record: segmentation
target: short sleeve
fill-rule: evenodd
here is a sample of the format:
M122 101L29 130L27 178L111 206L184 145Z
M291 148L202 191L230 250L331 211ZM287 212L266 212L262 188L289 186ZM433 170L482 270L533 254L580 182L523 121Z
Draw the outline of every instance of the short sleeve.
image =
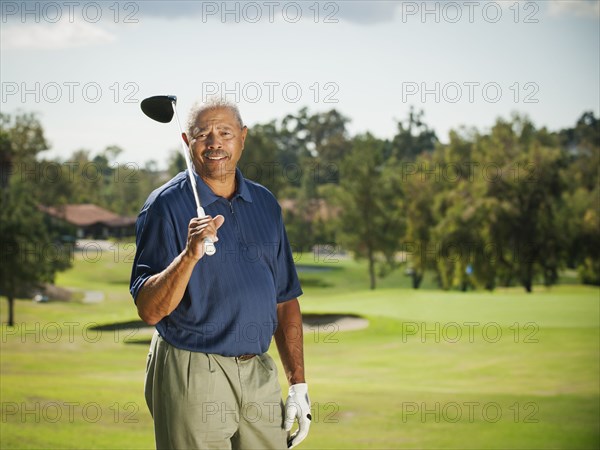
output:
M280 234L279 245L277 251L277 259L276 264L277 268L276 275L277 302L280 303L294 299L302 295L302 291L295 266L291 248L283 222L283 219L280 214Z
M160 215L152 212L152 208L143 210L138 217L136 224L136 252L133 264L130 282L130 293L135 301L140 290L144 284L151 276L161 272L174 260L178 253L175 242L175 235L172 223Z

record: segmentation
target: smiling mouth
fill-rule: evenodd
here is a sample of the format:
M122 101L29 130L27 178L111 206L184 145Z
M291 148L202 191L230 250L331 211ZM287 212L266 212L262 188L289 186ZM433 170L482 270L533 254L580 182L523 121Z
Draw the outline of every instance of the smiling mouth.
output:
M228 158L228 155L221 154L205 153L204 156L207 160L214 161L219 161L224 160Z

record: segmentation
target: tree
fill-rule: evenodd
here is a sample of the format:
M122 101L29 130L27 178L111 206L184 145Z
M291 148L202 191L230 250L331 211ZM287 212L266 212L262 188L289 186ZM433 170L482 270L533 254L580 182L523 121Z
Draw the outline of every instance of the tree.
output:
M434 198L436 186L424 176L422 170L416 170L414 174L412 170L401 170L403 177L402 181L406 199L405 211L407 228L403 246L407 255L408 271L412 280L412 287L417 290L420 286L426 270L435 268L434 260L429 252L432 242L432 230L435 224L434 213ZM427 167L428 162L424 158L418 162L421 167Z
M316 192L316 186L329 183L338 183L339 171L339 165L346 155L349 144L349 140L346 125L350 120L334 109L324 113L309 114L307 108L303 108L295 115L288 115L282 120L281 129L282 142L285 148L291 149L296 156L297 161L303 168L302 184L305 188Z
M28 295L31 288L38 287L42 283L54 281L55 272L69 268L72 253L68 244L63 243L52 232L45 221L32 194L33 190L27 182L14 178L9 187L9 191L2 195L0 207L0 226L2 270L0 274L0 291L8 298L8 312L7 325L14 326L14 299L21 295Z
M507 286L517 279L527 292L531 292L534 280L540 276L546 285L554 284L558 278L558 271L563 263L565 243L558 221L564 187L560 175L564 161L556 139L544 129L537 130L527 118L516 115L509 121L499 119L489 134L475 133L464 143L451 133L451 142L435 154L438 173L447 174L450 163L462 168L461 175L456 182L446 184L437 195L435 236L440 245L438 260L438 274L443 288L464 285L465 268L471 267L470 276L476 283L492 290L498 280ZM457 245L468 244L474 252L465 253L459 258L450 258L447 253L448 241ZM485 254L486 248L495 252Z
M340 208L339 224L340 238L345 248L352 250L356 258L367 258L371 290L376 288L377 265L381 276L396 265L396 257L404 231L402 196L397 180L394 176L397 172L394 162L384 160L384 142L367 133L354 138L351 149L341 165L340 184L337 194L337 203Z
M425 152L432 152L438 140L435 132L426 125L423 120L424 111L415 112L411 105L408 117L405 121L398 121L397 126L398 130L391 143L390 150L397 160L402 161L414 161L416 157Z
M437 272L439 285L446 290L453 287L465 290L469 287L482 287L491 290L495 287L496 263L489 251L490 238L489 233L489 199L485 196L486 186L475 170L480 161L476 151L476 141L478 134L472 130L462 129L457 131L453 130L449 133L449 143L445 145L438 145L432 154L424 153L418 159L422 179L436 181L431 183L430 214L429 220L434 224L429 231L429 237L434 247L435 261L434 268ZM416 193L418 199L423 193Z
M31 288L45 282L52 282L57 271L66 269L70 264L70 253L67 246L63 245L45 220L38 208L38 200L35 195L35 184L40 175L35 158L37 154L47 148L41 125L34 115L26 114L13 118L3 115L0 122L0 133L2 145L2 159L10 161L12 177L8 177L0 199L0 256L2 264L0 275L0 292L8 298L8 326L14 326L14 300L17 295L24 295ZM33 180L29 178L29 173L33 173Z
M481 161L492 162L503 176L480 180L486 184L485 196L491 200L490 217L491 237L501 250L501 260L507 276L516 277L527 292L531 292L534 280L539 274L546 285L553 285L558 279L558 271L563 263L564 238L562 231L557 225L564 186L560 176L564 163L558 144L544 129L536 130L528 119L515 116L511 122L497 121L490 135L482 138L479 145Z
M562 174L566 189L563 195L563 205L560 226L568 241L567 248L567 265L572 268L576 268L582 283L600 285L600 259L597 250L600 245L600 187L598 166L600 166L600 120L591 112L587 112L582 115L573 128L561 130L558 134L569 162Z
M176 149L171 151L168 158L168 174L172 177L187 169L185 159L180 150Z
M566 185L561 177L566 161L555 136L543 129L536 129L528 119L516 115L509 121L499 119L488 134L464 129L450 132L450 144L438 145L432 153L423 152L415 161L406 184L408 234L407 239L414 242L420 250L412 256L414 286L424 270L430 268L432 258L440 286L445 289L456 287L463 289L470 285L492 290L498 282L507 286L518 280L529 293L536 278L541 278L546 286L557 282L559 269L564 265L567 240L564 231L572 220L565 218L563 194ZM594 215L590 214L588 224L595 223Z
M285 177L286 169L282 160L279 144L280 140L280 133L274 121L263 125L257 124L249 130L245 143L244 150L240 159L239 164L240 169L246 177L261 184L269 189L274 195L278 196L280 191L285 185Z

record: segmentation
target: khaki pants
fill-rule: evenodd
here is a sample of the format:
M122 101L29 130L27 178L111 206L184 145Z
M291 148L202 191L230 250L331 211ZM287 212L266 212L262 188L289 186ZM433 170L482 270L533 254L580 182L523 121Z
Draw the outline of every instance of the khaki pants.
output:
M155 436L157 449L286 449L287 434L283 429L283 406L275 363L268 354L259 355L246 361L241 361L236 358L181 350L170 345L155 332L150 347L146 371L145 392L146 401L154 420Z

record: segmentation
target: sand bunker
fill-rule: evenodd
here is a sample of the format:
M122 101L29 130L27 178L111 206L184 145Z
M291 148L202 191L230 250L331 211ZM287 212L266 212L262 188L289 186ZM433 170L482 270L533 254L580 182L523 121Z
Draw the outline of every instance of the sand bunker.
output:
M306 334L317 329L327 332L336 331L350 331L363 329L368 327L369 321L363 317L353 314L333 314L327 313L323 314L307 313L303 313L303 327ZM133 320L133 321L114 323L94 326L90 329L101 331L117 331L121 332L125 343L140 344L149 344L151 335L154 331L154 327L149 326L140 320Z
M303 323L305 330L313 330L317 327L325 328L334 326L336 330L343 331L349 331L367 328L369 324L368 320L358 315L352 314L323 314L303 313Z

